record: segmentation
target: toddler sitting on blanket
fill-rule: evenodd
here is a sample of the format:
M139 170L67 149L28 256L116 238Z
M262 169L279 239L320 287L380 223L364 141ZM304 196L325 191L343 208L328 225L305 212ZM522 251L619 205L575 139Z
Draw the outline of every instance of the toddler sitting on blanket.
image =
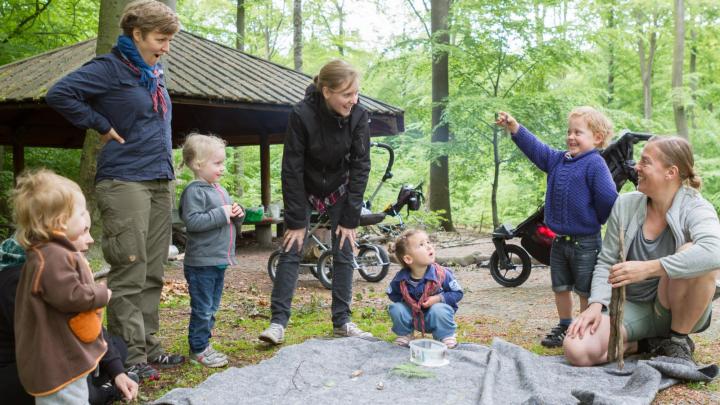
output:
M387 292L388 296L393 303L387 308L393 323L392 331L398 335L394 343L406 347L414 337L414 331L431 332L434 339L441 341L451 349L457 346L455 331L457 327L453 317L458 308L457 303L463 298L463 290L451 271L435 263L434 248L425 232L420 230L407 230L397 238L394 244L394 252L403 269L399 271L389 285Z

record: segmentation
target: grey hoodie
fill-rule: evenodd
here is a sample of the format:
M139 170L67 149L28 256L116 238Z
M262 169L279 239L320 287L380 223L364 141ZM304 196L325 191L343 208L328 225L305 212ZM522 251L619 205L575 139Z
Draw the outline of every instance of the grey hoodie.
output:
M235 243L236 233L234 224L224 210L223 205L231 205L232 201L227 191L218 184L212 184L199 180L195 180L188 184L182 193L179 206L179 213L187 229L187 240L184 263L191 266L212 266L237 264L235 253Z
M693 246L687 250L661 258L660 263L671 279L696 277L714 270L720 268L720 224L715 208L694 189L683 186L676 192L671 206L666 215L666 219L676 243L676 249L688 242L692 242ZM611 286L608 281L609 269L619 261L619 228L622 223L624 234L624 251L625 257L640 227L645 223L648 196L639 192L630 192L619 196L609 217L601 251L594 270L589 303L597 302L608 307L611 296Z

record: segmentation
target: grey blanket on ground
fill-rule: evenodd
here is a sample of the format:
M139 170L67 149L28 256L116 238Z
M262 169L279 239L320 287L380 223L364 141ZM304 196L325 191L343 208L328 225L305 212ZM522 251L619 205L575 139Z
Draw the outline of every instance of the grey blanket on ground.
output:
M409 362L409 350L383 341L371 341L353 338L327 340L313 339L297 345L284 347L272 358L255 365L239 368L231 368L213 375L196 387L174 389L154 403L159 404L358 404L402 404L433 403L472 404L650 404L659 391L681 381L710 381L718 375L717 365L701 367L682 360L660 357L650 360L626 359L624 371L619 371L616 364L583 368L570 366L562 356L539 356L511 343L496 338L491 347L464 343L449 352L450 365L436 368L422 368L435 374L428 378L411 378L393 368Z

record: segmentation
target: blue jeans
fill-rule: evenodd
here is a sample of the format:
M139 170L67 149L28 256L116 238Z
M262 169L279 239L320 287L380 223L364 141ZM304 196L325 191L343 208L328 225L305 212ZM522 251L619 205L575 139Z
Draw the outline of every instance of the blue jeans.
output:
M454 311L452 307L443 303L436 303L423 313L425 324L425 331L432 333L434 339L440 340L454 335L457 326L454 320ZM399 336L409 335L413 332L414 328L412 313L410 306L403 302L389 304L388 311L393 324L392 331Z
M189 286L191 312L188 339L191 353L199 353L208 347L212 329L215 323L215 314L219 307L224 285L225 266L192 266L184 265L184 274Z

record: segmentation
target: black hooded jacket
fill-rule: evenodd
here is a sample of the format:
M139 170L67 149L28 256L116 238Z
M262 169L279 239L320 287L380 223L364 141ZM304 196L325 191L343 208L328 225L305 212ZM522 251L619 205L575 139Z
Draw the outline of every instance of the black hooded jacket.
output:
M282 184L286 226L290 229L300 229L307 226L308 194L321 198L326 197L347 181L347 198L339 202L344 204L339 224L347 228L355 228L358 224L370 169L369 136L369 123L368 112L358 104L353 107L349 117L344 118L329 110L321 93L311 84L306 90L305 98L295 105L290 115L284 146L282 169Z

